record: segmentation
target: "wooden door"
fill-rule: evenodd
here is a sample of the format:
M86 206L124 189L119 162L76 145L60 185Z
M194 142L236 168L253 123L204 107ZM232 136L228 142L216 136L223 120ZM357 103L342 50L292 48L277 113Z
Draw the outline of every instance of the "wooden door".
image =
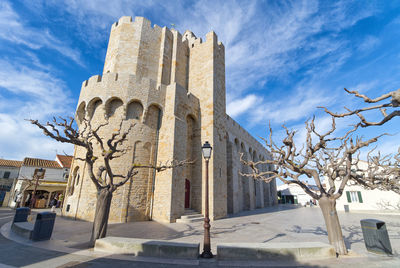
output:
M185 208L190 208L190 181L187 179L185 179Z

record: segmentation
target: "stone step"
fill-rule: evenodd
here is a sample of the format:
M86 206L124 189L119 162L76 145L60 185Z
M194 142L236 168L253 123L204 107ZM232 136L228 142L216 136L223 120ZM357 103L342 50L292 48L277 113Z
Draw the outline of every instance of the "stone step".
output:
M198 214L200 213L194 210L185 210L184 214L182 215L187 215Z
M190 223L202 221L205 219L202 217L198 217L200 218L196 218L182 219L177 219L176 222L179 223Z
M185 215L185 214L181 216L181 219L185 219L196 218L203 218L203 215L199 213L195 214L193 214Z

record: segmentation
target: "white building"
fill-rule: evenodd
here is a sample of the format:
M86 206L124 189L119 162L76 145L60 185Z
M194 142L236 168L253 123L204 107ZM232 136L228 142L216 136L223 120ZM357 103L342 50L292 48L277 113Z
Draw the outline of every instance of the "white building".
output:
M20 168L22 164L22 161L0 159L0 206L6 206L8 203L9 198L11 194L11 189L14 182L18 177Z
M395 193L391 191L373 190L368 190L363 188L362 186L356 185L351 181L344 189L343 195L337 200L336 207L338 211L349 211L376 210L400 210L400 195ZM367 163L360 160L358 165L360 169L367 169ZM339 188L341 181L335 181L336 188Z
M315 202L299 185L295 184L284 184L277 187L278 195L280 198L280 202L284 204L300 204L303 206L310 203L312 199L314 203ZM318 191L317 187L313 185L309 185L307 186L314 190Z
M336 206L338 211L349 210L349 211L360 210L400 210L400 195L395 193L391 191L373 190L367 190L360 186L356 185L352 185L350 186L346 186L345 190L342 196L337 200L337 204ZM339 182L336 186L339 187Z
M40 208L48 207L51 200L55 197L60 197L60 195L64 196L70 167L71 166L72 156L56 155L56 160L49 160L25 157L22 163L21 168L13 190L13 196L20 192L23 193L23 199L21 206L29 206L32 197L36 182L37 175L39 171L44 172L44 175L38 180L38 184L36 192L36 197L35 207ZM14 197L9 201L9 206L13 207L15 206Z

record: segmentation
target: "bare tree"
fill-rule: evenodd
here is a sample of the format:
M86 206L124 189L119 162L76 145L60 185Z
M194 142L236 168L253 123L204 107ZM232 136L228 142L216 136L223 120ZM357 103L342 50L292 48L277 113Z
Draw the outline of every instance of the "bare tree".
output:
M109 138L102 137L99 133L100 129L108 125L108 122L100 124L96 127L92 126L90 121L84 118L81 125L80 130L74 128L74 118L67 120L63 118L57 119L53 117L53 121L42 124L35 120L28 120L33 124L43 130L44 134L57 141L72 144L85 150L85 158L76 158L74 159L86 162L89 177L97 189L97 200L90 244L93 246L96 239L105 237L107 231L108 221L113 192L123 185L136 175L141 168L152 169L158 172L175 167L187 165L193 163L186 160L177 162L175 161L158 166L138 164L133 163L128 167L125 174L117 174L113 171L112 164L112 160L119 158L132 149L128 146L123 146L130 131L135 126L132 124L123 131L123 120L120 121L119 128L114 130Z
M377 189L385 191L392 191L400 195L400 147L398 153L393 156L391 155L381 155L379 151L376 155L371 156L372 151L369 152L367 156L367 161L363 161L360 165L358 160L353 164L352 171L352 181L358 184L363 186L367 189Z
M362 127L375 126L383 125L384 124L393 118L400 115L400 110L396 109L388 114L387 112L387 108L396 108L400 107L400 89L398 89L382 95L374 99L372 99L365 95L361 94L357 91L350 91L345 88L344 90L348 93L362 99L367 103L378 103L384 100L389 99L390 101L386 103L375 105L354 110L351 110L345 107L348 112L344 113L334 113L330 111L325 107L318 107L324 109L327 113L334 117L344 117L356 114L360 119L359 125ZM373 110L379 110L381 111L383 118L381 121L375 122L369 121L363 116L363 112Z
M362 99L366 103L379 103L385 100L390 100L388 102L352 110L345 108L348 112L344 113L335 113L330 111L325 107L318 107L324 109L326 113L327 113L334 117L339 118L355 115L359 116L360 122L356 125L362 127L379 126L383 125L397 116L400 116L400 89L395 90L373 99L356 91L350 91L345 88L344 90L348 93ZM389 156L381 156L380 152L377 156L371 157L368 153L367 166L368 167L361 169L357 166L353 166L358 172L353 176L353 180L368 189L391 190L399 194L400 182L399 162L400 154L400 146L399 149L399 153L390 161ZM383 117L380 121L374 122L366 119L363 114L364 112L379 109ZM391 109L389 114L387 109Z
M256 162L241 160L251 168L252 174L242 174L242 175L269 182L276 177L286 184L298 184L309 196L318 201L324 218L327 230L329 242L333 245L337 253L342 255L348 253L344 242L340 224L336 209L336 200L342 196L344 189L351 177L352 157L357 153L359 149L377 141L380 136L364 141L358 138L354 141L351 137L351 133L356 130L356 128L347 132L345 136L341 137L332 137L336 127L335 120L332 116L332 124L330 130L321 135L315 130L314 117L310 122L306 122L306 128L307 132L305 144L299 151L296 146L294 139L296 132L288 129L283 126L286 131L286 136L282 141L282 145L277 145L272 138L272 130L270 126L269 140L265 139L267 148L271 153L272 157L265 161ZM312 178L317 186L317 190L305 183L303 178ZM269 171L262 171L261 167L266 164L271 164L275 166L275 170ZM328 185L324 186L321 179L324 175L327 179ZM342 180L338 189L335 185L335 180Z

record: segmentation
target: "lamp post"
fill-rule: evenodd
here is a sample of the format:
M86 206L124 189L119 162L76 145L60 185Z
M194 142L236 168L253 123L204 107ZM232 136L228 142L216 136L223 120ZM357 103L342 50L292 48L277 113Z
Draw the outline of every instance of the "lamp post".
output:
M210 144L209 144L207 140L202 147L203 158L204 157L206 165L205 178L205 208L204 229L204 236L203 251L201 255L202 258L212 258L213 256L212 252L211 251L210 232L210 228L209 209L209 196L208 175L208 168L209 160L211 156L212 148Z
M45 169L41 168L38 170L37 171L35 175L36 177L36 181L30 204L30 205L31 210L34 206L35 201L36 203L36 191L38 186L39 178L41 178L44 174L44 170Z

